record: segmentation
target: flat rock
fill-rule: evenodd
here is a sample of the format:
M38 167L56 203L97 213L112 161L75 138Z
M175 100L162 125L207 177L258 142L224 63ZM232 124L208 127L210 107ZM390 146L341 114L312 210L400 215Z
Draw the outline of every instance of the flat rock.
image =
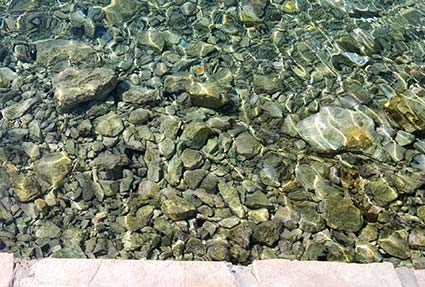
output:
M24 115L29 108L37 102L38 101L34 98L30 98L24 100L20 102L7 107L0 111L5 119L9 120L13 120L19 118Z
M78 69L71 67L73 68L68 68L59 74L53 79L53 83L56 105L58 110L62 112L66 112L80 104L95 100L100 100L105 98L115 87L117 83L117 78L113 70L105 68L83 69Z
M107 114L99 117L95 120L95 132L101 135L110 137L114 137L121 133L123 131L124 127L123 123L121 119L118 115L113 112L111 112Z
M100 62L97 54L93 47L81 41L60 39L50 39L36 42L37 54L36 63L38 66L47 67L55 72L59 72L70 66L76 66L81 68L85 68L98 66Z
M331 106L321 108L318 113L312 115L301 121L296 125L299 135L305 140L314 148L321 151L336 151L345 148L353 149L366 148L372 144L375 137L374 123L373 120L361 112L343 108Z

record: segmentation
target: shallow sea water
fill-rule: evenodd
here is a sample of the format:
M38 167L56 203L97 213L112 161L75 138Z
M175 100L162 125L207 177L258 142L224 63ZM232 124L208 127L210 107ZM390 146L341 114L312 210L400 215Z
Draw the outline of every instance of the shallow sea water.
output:
M223 260L246 265L256 259L275 258L366 263L388 261L398 265L425 269L425 1L402 0L222 0L196 1L128 0L96 1L0 0L0 251L12 252L19 258L65 257L80 258L134 258L190 260Z

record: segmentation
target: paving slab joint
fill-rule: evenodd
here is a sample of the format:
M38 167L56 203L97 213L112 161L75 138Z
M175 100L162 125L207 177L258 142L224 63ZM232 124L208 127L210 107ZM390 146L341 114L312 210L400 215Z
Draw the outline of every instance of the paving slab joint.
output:
M20 287L23 280L25 280L29 278L33 278L35 275L31 270L31 266L37 261L33 260L29 261L23 260L18 260L20 259L16 260L15 261L13 271L13 278L11 286L14 287Z
M245 266L235 265L228 263L227 266L229 270L233 277L237 287L260 287L260 285L258 279L255 275L254 270L252 265Z

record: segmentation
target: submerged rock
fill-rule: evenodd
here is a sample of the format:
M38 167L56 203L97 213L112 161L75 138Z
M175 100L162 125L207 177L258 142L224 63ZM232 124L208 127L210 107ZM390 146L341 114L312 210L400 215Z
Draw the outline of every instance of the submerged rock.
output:
M410 257L410 251L408 245L408 232L403 229L399 230L388 230L381 232L380 237L378 241L379 246L385 250L385 252L391 255L402 259L406 259Z
M114 137L121 133L123 131L124 127L123 123L121 119L118 115L113 112L111 112L103 116L99 117L95 120L95 129L96 133L97 133L104 136Z
M223 182L222 182L218 184L218 187L220 194L233 213L240 218L244 218L245 214L245 212L242 204L241 203L238 192L235 188Z
M261 146L257 140L250 134L247 132L245 132L238 135L235 140L235 145L237 153L249 159L252 158L258 154L261 148Z
M115 87L117 83L117 79L113 70L105 68L85 69L79 69L71 67L65 70L56 76L53 80L53 85L57 109L62 112L66 112L79 105L80 104L95 100L100 100L105 98Z
M44 155L41 159L34 163L33 170L38 176L41 182L46 183L51 188L57 188L61 182L71 170L72 166L72 160L68 158L67 154L63 152L55 152L48 154Z
M5 88L9 86L12 82L14 80L17 78L17 74L9 68L7 67L0 67L0 88Z
M212 129L205 124L201 122L192 122L186 126L181 136L181 140L186 143L187 146L192 148L195 149L199 149L203 146L213 133Z
M186 199L179 197L175 197L171 199L164 200L161 205L161 208L165 215L166 215L171 219L176 221L184 219L193 215L196 213L196 208L193 203L189 201Z
M207 82L203 83L195 83L190 87L188 91L191 96L191 101L193 105L198 106L210 108L219 108L229 103L228 92L227 90L220 86L216 83L212 82Z
M385 103L384 107L388 112L395 122L408 132L422 131L425 130L425 90L421 89L414 90L408 90L403 94L397 95L391 98Z
M29 174L31 175L21 175L16 178L13 183L12 186L13 193L16 199L22 202L28 202L33 200L37 198L43 193L39 183L38 182L37 177L33 174Z
M347 199L334 198L330 198L325 200L325 219L328 226L335 229L343 231L354 232L358 231L362 227L363 223L363 219L360 210L352 204L351 200Z
M36 42L37 56L35 64L44 67L49 67L52 71L57 72L61 71L67 67L71 66L76 66L82 68L92 68L96 66L100 63L97 53L92 47L82 41L59 39L48 39L50 40Z
M360 111L355 111L348 109L330 106L321 108L318 113L312 115L301 121L296 125L299 135L313 147L321 151L336 151L343 148L356 149L365 149L374 143L375 135L374 123L373 120Z

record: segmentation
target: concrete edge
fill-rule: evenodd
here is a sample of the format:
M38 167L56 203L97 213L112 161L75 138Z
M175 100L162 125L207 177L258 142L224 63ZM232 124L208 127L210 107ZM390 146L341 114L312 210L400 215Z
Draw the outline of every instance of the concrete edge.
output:
M272 260L254 261L250 266L240 266L225 262L187 261L116 260L112 259L64 259L48 258L37 260L26 260L14 259L12 254L0 253L0 287L53 287L94 286L98 287L119 286L134 286L153 287L164 286L189 287L193 286L212 287L230 286L235 287L315 287L319 286L356 287L370 286L401 287L418 287L425 286L425 270L416 270L405 268L395 268L389 263L357 264L351 263L305 261L293 261L280 259Z

